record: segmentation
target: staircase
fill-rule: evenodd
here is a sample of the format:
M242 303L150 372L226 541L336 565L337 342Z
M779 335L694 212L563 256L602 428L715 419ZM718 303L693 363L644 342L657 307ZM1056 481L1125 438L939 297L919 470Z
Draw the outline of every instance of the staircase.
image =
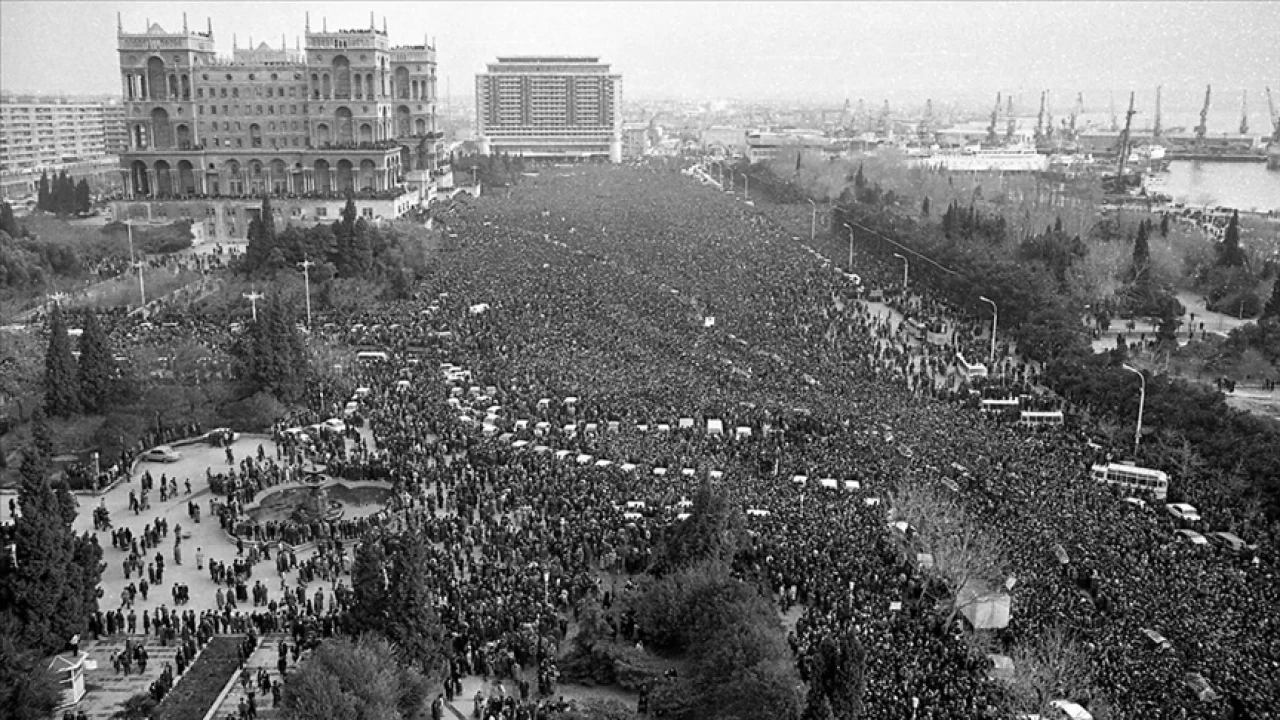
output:
M292 640L287 634L269 634L261 637L258 645L248 662L250 678L247 688L255 693L258 720L268 720L279 716L278 711L273 705L270 691L264 695L257 688L257 673L260 668L267 669L273 682L281 681L277 666L279 641L286 640L292 647ZM224 720L237 717L240 699L247 699L249 693L240 681L239 672L229 680L229 688L221 699L205 716L211 720ZM290 655L290 670L295 668Z

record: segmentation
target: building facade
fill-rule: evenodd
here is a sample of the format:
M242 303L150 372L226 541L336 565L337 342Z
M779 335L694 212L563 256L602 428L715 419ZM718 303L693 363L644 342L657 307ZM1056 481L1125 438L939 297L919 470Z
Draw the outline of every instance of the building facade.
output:
M0 197L18 200L34 194L42 173L55 174L64 170L77 179L86 179L100 191L106 191L117 178L110 169L117 165L111 138L123 136L122 108L119 103L13 96L0 99Z
M623 147L622 78L595 57L501 57L476 77L477 132L482 153L522 155L527 158L577 160L602 159L617 163L622 161Z
M127 147L119 160L127 197L114 208L116 216L155 218L157 209L203 221L208 238L242 238L264 194L285 200L290 218L299 223L332 221L331 206L351 193L362 213L394 218L432 199L438 178L448 171L442 162L441 134L436 129L436 51L429 45L391 47L386 29L379 30L371 28L313 32L307 19L304 44L234 48L231 60L216 55L212 27L203 32L183 31L170 33L155 23L138 35L117 30Z

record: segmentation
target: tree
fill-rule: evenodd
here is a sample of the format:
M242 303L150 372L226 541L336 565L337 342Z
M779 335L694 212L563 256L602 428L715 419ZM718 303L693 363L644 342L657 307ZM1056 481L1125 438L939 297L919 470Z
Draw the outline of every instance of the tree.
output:
M921 212L923 217L929 217L930 213L930 199L926 196L922 202L922 208Z
M810 662L808 703L803 720L820 720L827 718L854 719L860 717L863 711L862 695L865 690L865 673L866 653L856 634L846 630L838 634L827 634L820 643Z
M403 656L425 674L432 675L440 668L444 660L444 631L433 606L428 578L432 571L433 559L429 541L421 533L409 531L372 539L358 548L352 579L354 598L348 617L349 628L354 634L375 633L395 643Z
M18 645L45 655L61 651L72 636L84 632L88 614L96 610L96 604L86 605L86 570L75 566L77 539L65 522L58 499L48 480L47 459L37 452L26 452L20 471L19 499L21 514L12 527L18 567L0 575L0 608L14 620ZM89 569L100 578L100 565ZM92 588L95 594L97 583L95 579Z
M1224 239L1219 248L1218 265L1230 267L1246 265L1246 257L1240 244L1238 211L1234 211L1226 229Z
M75 212L80 213L87 213L91 211L92 207L91 191L87 181L82 178L76 186L75 191Z
M0 202L0 232L7 234L11 238L16 238L20 237L20 230L11 206L8 202Z
M246 274L262 274L268 267L274 250L278 248L272 211L269 198L264 195L260 215L252 219L247 230L247 238L248 242L245 252L243 268Z
M97 319L96 313L86 312L83 322L83 332L79 339L79 384L81 404L87 412L102 413L113 396L118 374L118 368L108 339Z
M80 397L76 365L60 305L55 303L49 316L49 339L45 359L45 409L50 415L60 417L69 417L80 411Z
M1094 695L1092 661L1089 654L1062 625L1053 625L1029 642L1015 647L1010 654L1013 666L1007 697L1009 716L1025 713L1034 713L1048 716L1052 709L1049 703L1058 698L1086 698Z
M716 492L709 478L703 479L695 496L689 518L669 529L666 537L650 571L659 576L706 561L731 562L739 546L739 535L742 529L741 513L729 503L722 492Z
M1274 279L1270 296L1264 310L1263 317L1276 320L1280 320L1280 274Z
M1131 274L1135 278L1139 278L1145 275L1150 264L1150 251L1147 226L1145 221L1139 224L1133 250Z
M42 408L37 405L32 416L32 439L35 452L47 459L55 456L55 448L51 430L48 424L46 415Z
M233 349L237 362L238 375L252 384L254 390L265 390L283 402L295 402L304 394L309 371L304 343L296 325L295 315L285 303L280 292L276 291L270 294L260 308L257 321L250 324L248 331L242 334Z
M13 720L47 720L63 699L56 680L45 664L43 655L36 650L22 647L18 640L20 633L13 617L6 614L0 617L0 702L5 710L4 716Z
M428 680L417 669L402 664L400 655L387 639L363 635L358 640L338 639L325 640L297 669L285 678L282 701L285 720L345 720L349 718L376 718L388 720L408 720L419 717L429 698Z
M42 171L40 179L38 183L37 208L42 211L47 212L52 212L50 185L47 171Z

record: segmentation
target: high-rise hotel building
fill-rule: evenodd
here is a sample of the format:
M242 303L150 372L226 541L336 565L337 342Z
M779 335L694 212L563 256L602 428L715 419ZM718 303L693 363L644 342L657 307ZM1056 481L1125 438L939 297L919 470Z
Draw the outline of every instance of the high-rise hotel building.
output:
M488 72L478 74L476 79L477 133L483 153L520 155L532 159L606 159L616 163L622 161L622 78L596 57L534 57L499 57L497 62L488 64Z
M115 204L116 216L170 221L185 218L204 224L205 236L220 239L244 237L249 221L260 211L262 195L271 195L278 222L314 223L333 220L351 193L363 217L391 219L431 200L438 179L447 174L441 135L436 126L436 49L428 44L391 47L386 28L376 29L371 15L370 28L313 32L307 19L304 44L234 48L230 59L216 55L211 22L206 32L183 30L169 33L155 23L139 34L117 29L127 146L119 161L128 199Z

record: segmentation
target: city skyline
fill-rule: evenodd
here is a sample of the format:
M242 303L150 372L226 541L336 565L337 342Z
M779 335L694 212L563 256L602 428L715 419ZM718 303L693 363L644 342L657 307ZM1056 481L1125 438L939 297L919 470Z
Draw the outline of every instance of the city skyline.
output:
M1241 89L1248 89L1254 114L1265 115L1264 86L1280 86L1280 54L1273 41L1280 33L1280 5L1265 3L956 4L694 3L442 3L426 6L404 3L337 4L333 3L59 3L5 2L0 8L0 87L10 93L120 95L115 36L117 11L127 33L141 33L149 20L171 32L180 30L184 11L190 28L201 30L212 20L219 55L230 56L233 37L239 47L262 43L295 47L309 11L313 30L368 26L371 11L380 30L385 15L393 44L432 41L440 52L440 100L470 101L475 76L499 55L566 54L599 56L626 76L626 100L729 99L841 103L845 98L917 103L927 96L945 102L981 104L998 90L1017 94L1022 109L1038 102L1040 90L1051 89L1056 107L1070 106L1079 91L1094 108L1135 89L1140 97L1163 84L1167 109L1196 107L1208 83L1215 85L1214 113L1238 113Z

